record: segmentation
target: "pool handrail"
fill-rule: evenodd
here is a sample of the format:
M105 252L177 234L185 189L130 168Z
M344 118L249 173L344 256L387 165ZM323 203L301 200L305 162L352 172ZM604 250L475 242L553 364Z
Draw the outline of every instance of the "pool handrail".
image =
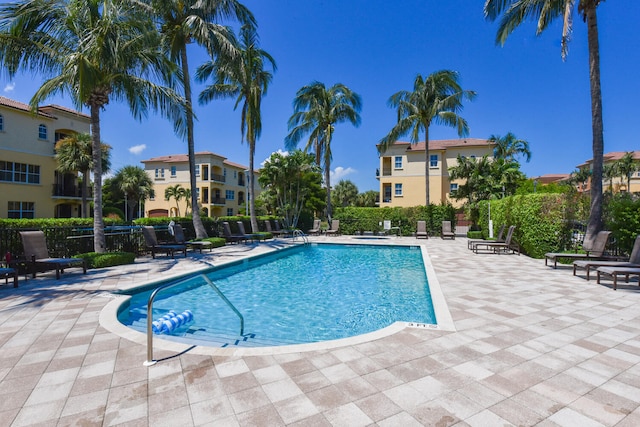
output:
M161 291L193 279L193 277L176 282L170 283L160 286L153 291L150 296L147 305L147 360L142 364L145 366L151 366L157 363L157 360L153 360L153 337L152 322L153 324L152 312L153 302L158 293ZM199 277L202 277L205 281L236 314L240 319L240 336L244 335L244 317L212 281L204 274L200 274Z
M301 240L302 238L304 244L308 244L309 242L308 237L305 233L298 229L294 229L292 232L293 241L295 241L297 237L301 237Z

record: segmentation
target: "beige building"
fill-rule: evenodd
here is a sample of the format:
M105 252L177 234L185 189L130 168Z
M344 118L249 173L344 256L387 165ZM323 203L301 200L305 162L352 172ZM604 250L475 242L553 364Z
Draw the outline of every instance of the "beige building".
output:
M380 207L408 207L425 205L425 146L424 142L413 144L406 142L396 142L384 153L380 157L380 163L377 175L380 182ZM484 139L467 138L451 140L435 140L429 141L429 179L430 203L437 204L450 202L455 206L461 206L463 202L451 198L451 192L456 190L461 181L450 181L448 169L453 166L457 165L457 156L481 158L486 155L492 159L494 144Z
M211 217L228 216L246 213L244 209L240 211L241 206L246 206L248 199L248 167L229 161L226 157L210 152L197 152L196 157L196 177L199 203L206 215ZM178 154L152 158L142 161L146 172L154 182L154 196L145 202L145 216L152 217L185 215L187 206L184 199L179 202L177 206L174 197L167 201L164 196L166 188L178 185L186 189L190 188L190 178L188 158L187 154ZM255 187L256 196L260 193L261 189L258 182L258 173L254 172Z
M31 112L30 106L4 97L0 97L0 218L64 218L81 216L81 193L76 174L63 174L56 171L54 147L58 140L75 133L90 133L90 117L81 113L61 106L51 105L40 107L36 113Z
M633 151L633 157L637 165L639 170L632 174L629 184L630 189L627 189L627 179L622 177L613 177L613 179L603 178L603 183L602 185L603 191L611 191L615 193L629 191L632 193L640 192L640 151ZM621 152L611 152L603 154L603 162L604 166L611 165L620 160L627 152L619 151ZM592 161L594 160L590 159L584 163L577 166L578 169L591 168ZM578 186L578 190L584 192L590 191L590 181L581 186Z

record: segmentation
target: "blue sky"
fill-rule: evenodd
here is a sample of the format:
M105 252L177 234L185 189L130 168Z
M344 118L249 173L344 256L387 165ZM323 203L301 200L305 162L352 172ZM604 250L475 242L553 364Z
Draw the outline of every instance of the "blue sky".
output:
M395 111L387 106L388 97L400 90L410 90L417 74L427 75L442 68L459 71L463 88L476 91L479 96L472 102L467 102L461 114L470 124L470 137L487 138L492 134L503 135L510 131L529 142L533 155L530 163L524 163L522 169L530 177L550 173L569 173L591 156L591 123L586 25L576 16L568 60L563 63L560 56L561 21L554 23L542 36L536 37L534 23L527 23L512 34L503 48L494 44L497 23L485 22L482 13L483 0L404 0L395 2L386 0L246 0L245 4L257 17L262 47L275 58L278 68L263 104L263 131L256 150L256 166L273 152L284 148L288 120L293 112L292 102L298 89L317 80L328 86L341 82L360 94L363 100L362 122L359 128L346 124L337 125L333 141L332 185L340 179L352 180L361 191L380 189L374 174L379 163L376 145L395 123ZM605 152L634 150L639 147L634 124L640 117L638 69L640 65L640 37L635 30L640 12L640 3L636 0L604 1L598 9L605 138ZM113 102L102 114L102 138L113 147L112 162L115 170L127 165L142 165L140 161L151 157L187 152L186 143L175 136L169 123L154 113L140 123L132 119L126 105ZM240 112L233 110L233 101L216 101L205 106L196 105L195 150L219 153L238 163L248 165L248 147L240 142ZM43 80L38 76L22 75L9 82L3 74L0 84L4 96L27 103ZM435 125L430 128L430 139L445 139L458 137L453 129ZM189 52L192 71L206 60L205 52L194 46ZM50 102L72 107L69 99L51 98ZM205 85L196 84L193 91L196 98Z

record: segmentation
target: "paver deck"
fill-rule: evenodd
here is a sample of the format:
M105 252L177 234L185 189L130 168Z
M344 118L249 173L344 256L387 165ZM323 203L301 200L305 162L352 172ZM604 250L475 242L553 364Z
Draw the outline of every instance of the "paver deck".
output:
M543 261L515 255L473 254L462 237L450 242L439 239L421 240L391 237L388 242L409 242L426 246L453 319L455 331L407 327L391 335L365 342L310 351L281 351L256 355L176 353L160 346L157 365L145 368L146 347L135 340L122 337L100 323L102 310L115 298L111 291L188 272L208 265L272 249L273 244L233 245L185 258L138 259L135 265L90 271L86 276L71 270L57 281L53 272L32 280L20 279L20 287L0 286L0 426L128 425L179 426L269 426L292 425L335 426L498 426L639 426L640 422L640 290L637 280L612 290L609 281L601 285L572 276L570 268L546 269ZM315 237L311 240L338 242L349 237Z

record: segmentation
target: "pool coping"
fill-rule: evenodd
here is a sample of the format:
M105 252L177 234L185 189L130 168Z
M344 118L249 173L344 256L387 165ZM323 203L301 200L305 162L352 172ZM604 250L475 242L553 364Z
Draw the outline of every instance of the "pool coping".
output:
M315 242L311 244L336 244L377 245L419 247L420 249L427 277L437 324L428 324L398 321L384 328L368 333L340 339L309 343L278 346L254 347L211 347L195 344L187 344L164 339L160 336L153 336L153 345L154 349L170 351L179 354L187 352L191 354L214 356L261 356L326 350L374 341L397 333L407 328L419 328L452 332L456 330L447 304L429 254L425 244L409 244L405 242L396 242L390 245L388 240L382 241L374 241L357 240L350 242ZM117 315L123 308L131 296L123 293L134 289L148 287L161 281L174 280L207 270L212 267L220 268L243 261L233 260L214 265L210 264L189 272L161 278L163 280L152 280L123 289L113 294L113 298L101 311L99 317L99 324L108 331L128 340L146 346L147 344L147 334L130 328L119 321ZM272 248L267 252L243 258L244 260L262 256L278 251L288 249L299 244L294 244L279 248Z

